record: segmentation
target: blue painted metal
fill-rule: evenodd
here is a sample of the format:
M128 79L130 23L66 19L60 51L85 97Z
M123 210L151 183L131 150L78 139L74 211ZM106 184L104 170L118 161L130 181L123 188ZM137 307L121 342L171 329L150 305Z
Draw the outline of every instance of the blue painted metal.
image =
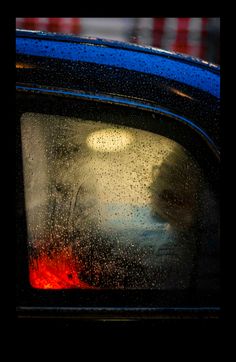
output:
M72 35L55 33L48 33L40 31L24 30L17 29L17 37L24 37L41 39L57 41L64 41L76 44L82 44L84 43L92 45L98 45L115 48L150 54L155 54L161 56L188 62L189 63L193 63L196 65L209 68L213 71L219 72L220 68L219 66L208 62L198 58L185 54L181 54L149 46L144 46L132 43L121 42L119 41L88 37L84 38Z
M56 93L64 91L71 94L79 93L95 98L106 99L114 103L119 103L126 98L126 103L145 107L150 106L160 110L164 110L178 119L183 120L200 132L214 148L219 148L220 83L220 68L212 64L190 57L149 47L145 47L119 42L87 38L30 31L16 31L16 42L17 85L30 88L44 88Z
M158 52L152 54L108 47L102 44L98 46L88 43L71 43L54 40L53 45L51 40L44 39L22 38L16 38L16 49L17 53L50 58L99 64L141 72L164 77L199 89L205 91L218 98L220 97L220 86L219 77L216 72L212 72L210 68L199 66L198 63L191 62L189 63L181 61L183 57L175 58L169 58L165 56L158 56Z

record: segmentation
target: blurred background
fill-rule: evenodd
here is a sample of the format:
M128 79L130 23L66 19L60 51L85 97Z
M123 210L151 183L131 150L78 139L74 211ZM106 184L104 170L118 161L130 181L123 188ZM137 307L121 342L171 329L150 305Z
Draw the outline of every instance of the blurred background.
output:
M78 35L82 37L87 36L116 40L151 46L194 56L216 64L220 64L220 18L201 18L197 17L187 18L176 18L172 17L154 18L89 18L82 17L80 18L16 18L16 27L19 29L27 29L72 34Z

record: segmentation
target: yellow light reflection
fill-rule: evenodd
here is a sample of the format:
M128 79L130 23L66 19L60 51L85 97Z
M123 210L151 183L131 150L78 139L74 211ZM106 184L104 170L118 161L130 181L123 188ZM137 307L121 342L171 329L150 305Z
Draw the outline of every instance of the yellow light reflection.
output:
M176 94L182 97L189 98L190 99L194 99L192 97L185 93L174 88L171 88L171 91Z
M129 144L133 141L133 137L131 133L128 131L115 128L107 128L109 129L104 129L91 133L87 138L86 142L89 147L94 150L100 152L116 152L121 151L127 148Z
M36 67L34 66L33 65L19 62L18 62L16 64L16 68L19 69L31 69Z

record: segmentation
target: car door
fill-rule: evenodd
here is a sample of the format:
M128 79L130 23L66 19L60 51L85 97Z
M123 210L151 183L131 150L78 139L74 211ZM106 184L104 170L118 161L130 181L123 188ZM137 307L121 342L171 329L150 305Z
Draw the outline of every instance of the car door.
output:
M71 65L68 60L50 57L44 53L34 55L34 48L28 48L29 55L21 47L18 56L17 113L17 282L18 313L22 315L44 313L47 307L55 317L56 309L86 317L85 311L93 310L97 317L101 308L108 313L126 313L126 309L140 317L152 312L153 317L164 316L167 307L175 314L196 310L212 315L219 309L219 160L218 133L212 122L219 112L216 86L209 95L205 88L201 93L193 87L191 96L183 91L187 87L182 80L182 92L174 87L175 81L162 76L162 84L154 76L109 65L99 64L100 74L92 52L90 62L79 61L69 75L84 69L77 80L64 78ZM186 59L181 59L178 64L185 64ZM44 76L43 69L51 78ZM135 90L130 86L135 83Z

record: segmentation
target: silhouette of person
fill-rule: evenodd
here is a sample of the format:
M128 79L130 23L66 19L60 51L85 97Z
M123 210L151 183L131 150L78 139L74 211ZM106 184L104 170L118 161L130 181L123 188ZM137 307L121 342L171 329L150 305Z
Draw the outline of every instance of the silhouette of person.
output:
M156 287L162 289L185 289L189 287L191 283L191 276L194 269L197 249L197 232L201 210L201 196L205 185L201 171L197 164L181 146L176 145L164 160L160 166L154 166L152 174L153 178L151 186L151 206L153 217L158 216L167 222L167 242L160 247L155 254L156 262L156 271L155 275L156 283Z

